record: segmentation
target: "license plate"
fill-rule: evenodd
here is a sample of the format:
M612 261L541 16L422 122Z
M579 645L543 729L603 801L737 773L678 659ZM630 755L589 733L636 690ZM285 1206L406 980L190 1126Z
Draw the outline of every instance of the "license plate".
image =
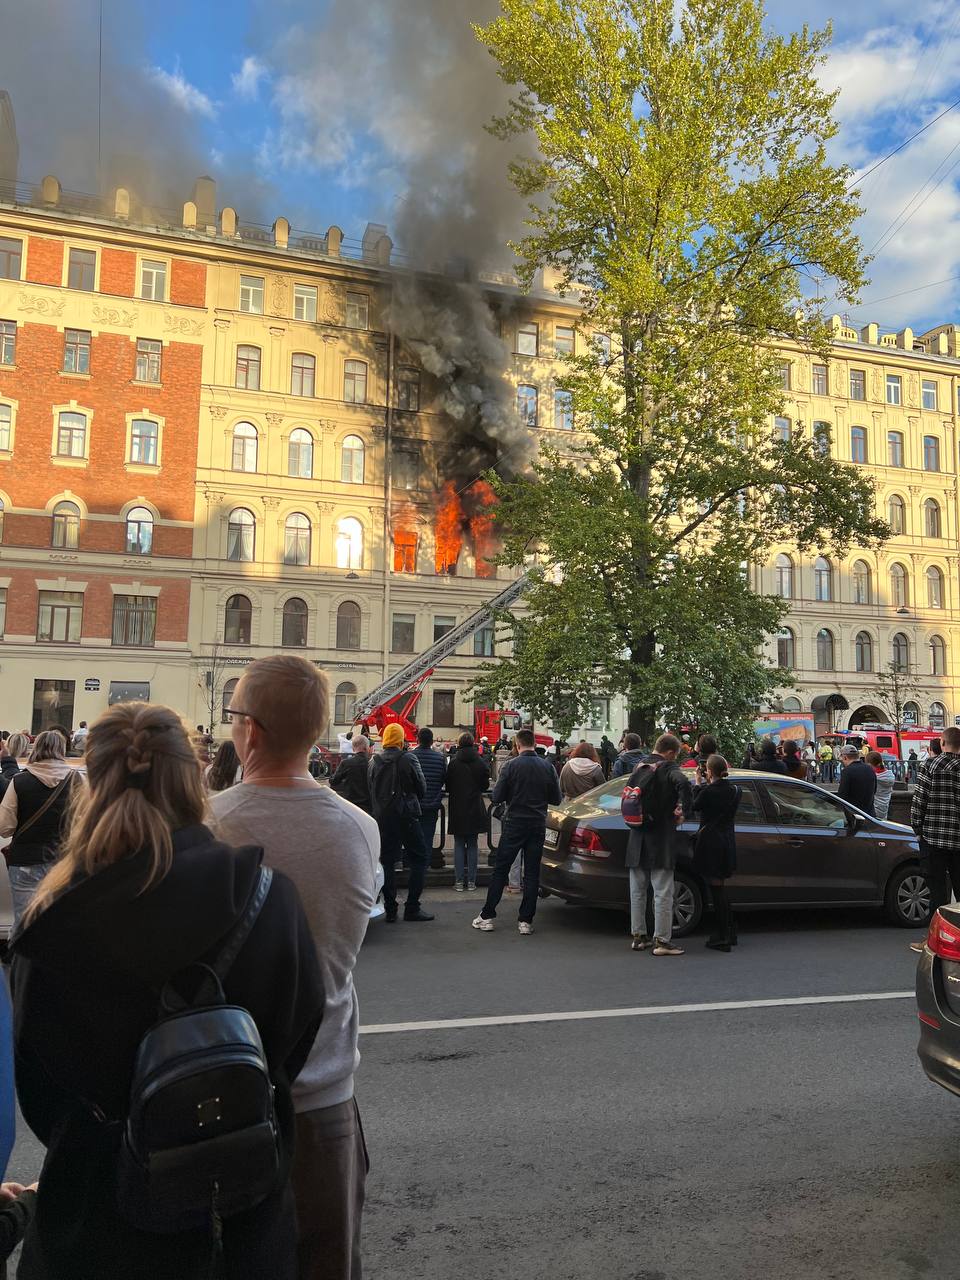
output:
M545 844L553 846L557 846L559 839L559 831L552 829L546 829L545 834Z

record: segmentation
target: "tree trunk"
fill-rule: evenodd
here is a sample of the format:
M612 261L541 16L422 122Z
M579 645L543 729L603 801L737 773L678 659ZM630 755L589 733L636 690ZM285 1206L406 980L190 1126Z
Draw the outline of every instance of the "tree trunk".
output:
M628 712L628 723L629 731L638 733L645 745L652 749L657 732L658 707L633 705L632 700ZM650 666L655 658L656 642L654 632L648 632L632 647L629 664L632 668L641 670Z

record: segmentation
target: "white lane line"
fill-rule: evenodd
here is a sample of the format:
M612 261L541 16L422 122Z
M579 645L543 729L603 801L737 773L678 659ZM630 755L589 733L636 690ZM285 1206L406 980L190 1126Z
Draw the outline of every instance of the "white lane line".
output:
M794 1007L913 999L914 991L872 993L811 996L802 997L671 1005L655 1005L606 1009L491 1016L397 1023L372 1024L360 1027L361 1034L374 1035L422 1031L449 1030L512 1025L651 1016L655 1015L722 1012L757 1009Z

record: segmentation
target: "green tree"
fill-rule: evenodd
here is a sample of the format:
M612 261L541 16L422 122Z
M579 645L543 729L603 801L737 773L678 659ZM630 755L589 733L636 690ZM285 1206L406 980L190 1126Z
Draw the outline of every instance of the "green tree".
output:
M526 597L528 617L503 620L515 632L515 657L480 676L483 696L518 701L543 719L558 700L583 714L591 695L626 695L632 728L649 737L658 723L698 722L730 738L744 734L757 704L784 679L759 656L764 638L779 627L785 605L750 589L750 572L779 541L842 554L852 542L878 541L888 530L874 514L873 485L853 468L836 463L799 423L786 441L770 429L785 400L777 343L797 342L805 352L828 352L830 334L815 302L803 299L804 276L833 279L838 296L852 302L863 282L864 260L852 225L860 210L848 170L829 164L824 146L835 132L834 99L818 80L829 33L805 30L786 39L765 32L763 6L755 0L689 0L677 22L673 0L501 0L501 17L477 31L514 92L508 113L490 126L501 138L535 139L537 155L510 164L512 182L531 200L526 235L514 246L526 284L542 265L556 267L583 307L580 341L561 382L572 392L578 429L565 448L544 447L530 474L498 483L505 563L518 567L536 556L545 569Z

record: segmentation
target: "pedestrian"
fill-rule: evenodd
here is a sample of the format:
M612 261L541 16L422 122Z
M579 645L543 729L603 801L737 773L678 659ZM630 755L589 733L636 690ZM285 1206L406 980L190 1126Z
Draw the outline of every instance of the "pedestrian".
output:
M802 756L806 769L806 780L810 782L815 781L817 760L815 744L812 741L808 741L803 749Z
M78 728L73 735L72 746L75 753L79 755L83 755L86 739L88 735L88 725L86 720L81 720Z
M63 735L54 730L39 733L33 744L26 767L11 780L0 803L0 836L12 836L11 842L4 852L10 879L14 921L18 925L37 887L59 856L64 822L73 788L80 785L78 775L65 758L66 750Z
M866 759L867 764L874 770L876 777L876 790L874 798L874 816L881 820L887 820L894 787L895 777L893 772L887 765L879 752L871 751Z
M805 780L807 775L807 767L802 758L799 744L794 740L788 739L782 743L782 760L787 776L801 780Z
M931 758L936 758L942 754L942 747L940 739L932 739L929 745L929 754Z
M233 786L242 779L242 767L236 749L231 739L227 739L220 745L212 762L205 770L205 778L207 787L210 792L221 792Z
M292 1178L299 1224L299 1280L353 1280L360 1275L360 1235L367 1159L354 1085L358 1056L359 1011L352 975L374 901L379 832L373 819L329 787L322 786L304 769L311 745L328 721L330 705L327 676L298 655L262 658L247 666L233 695L233 738L245 766L242 784L209 800L214 832L232 843L261 844L267 864L283 872L297 886L315 944L324 994L323 1020L306 1062L292 1086L296 1120L296 1147ZM354 757L366 766L366 748Z
M512 863L519 853L523 855L523 894L518 914L518 928L521 935L532 934L539 890L540 866L545 835L547 806L562 803L558 776L552 764L538 756L533 731L524 729L516 734L518 755L504 766L493 792L493 805L507 804L507 814L502 827L494 868L485 903L480 913L472 922L472 927L482 931L491 931Z
M856 746L848 745L841 749L842 769L837 794L839 798L846 801L871 817L875 816L874 809L874 799L877 789L877 776L872 767L861 757Z
M832 783L834 776L834 755L832 747L830 743L825 740L820 745L818 752L818 757L820 768L820 780L824 783Z
M0 798L5 792L10 782L21 770L19 759L30 752L30 741L19 734L14 734L0 742Z
M606 781L597 751L591 744L584 742L574 747L560 773L560 782L561 792L564 800L574 799L601 785Z
M275 1097L276 1170L244 1145L250 1181L272 1178L273 1189L249 1209L182 1230L144 1233L118 1204L123 1139L138 1043L169 1009L200 998L197 965L216 963L262 886L261 848L228 848L204 826L204 792L200 767L186 727L172 710L155 704L127 703L111 707L90 727L85 758L89 786L80 791L62 857L40 886L12 945L18 1092L22 1115L46 1149L36 1217L26 1234L19 1274L32 1280L103 1280L139 1276L157 1280L195 1280L216 1274L227 1280L296 1280L296 1216L288 1179L295 1137L289 1081L298 1076L321 1023L324 993L312 938L294 885L275 871L256 921L221 980L226 1003L248 1011L261 1038ZM191 1151L201 1160L205 1135L197 1130L186 1149L171 1150L169 1127L154 1134L176 1168L187 1169L181 1192L206 1203L218 1194L208 1171L191 1161ZM231 1126L241 1101L227 1094L223 1111Z
M420 822L421 802L426 792L425 779L414 753L406 751L403 729L395 722L384 729L381 739L383 750L372 758L370 766L370 788L372 811L380 830L381 845L380 858L384 872L384 900L387 922L395 923L398 913L395 880L396 864L405 849L409 865L407 896L404 906L404 921L433 921L434 916L422 909L420 898L424 887L429 856Z
M748 767L753 770L782 775L786 776L787 770L783 760L778 757L776 746L771 738L767 737L760 741L756 756Z
M614 745L605 732L601 738L598 752L601 764L606 779L610 777L612 767L616 760L618 754Z
M743 790L730 781L727 761L720 754L712 754L706 764L706 784L698 787L693 797L692 808L699 816L699 827L694 842L694 865L699 874L710 883L717 928L705 944L709 948L729 953L737 943L735 921L724 884L736 871L736 841L735 818Z
M491 771L491 780L495 782L503 766L511 755L511 743L503 736L497 743L494 749Z
M633 771L628 786L644 785L643 798L644 824L629 833L625 864L629 869L630 886L632 950L642 951L652 946L654 956L677 956L685 953L672 940L674 889L674 870L678 848L677 823L691 809L692 789L688 773L676 762L681 744L674 734L664 734L658 738L652 755ZM651 887L654 899L654 930L652 944L646 927L647 897Z
M0 985L0 1180L4 1177L15 1140L16 1123L13 1050L12 1045L12 1012L7 984L4 980ZM37 1183L28 1187L12 1182L1 1182L0 1187L0 1280L6 1280L7 1272L6 1263L22 1239L35 1211Z
M623 737L624 749L613 765L611 773L612 778L630 775L644 757L641 739L639 735L630 731Z
M421 814L420 823L428 858L428 866L431 859L437 823L441 807L447 761L443 754L433 748L434 736L429 728L419 728L417 736L418 746L410 754L417 760L424 778L426 790L421 802Z
M911 783L916 783L918 774L919 764L918 757L915 749L911 748L908 755L907 762L907 769L908 781Z
M706 781L706 765L710 756L718 752L717 740L714 735L705 733L700 735L696 743L695 762L697 780L702 786Z
M951 726L944 730L942 737L942 754L930 759L920 768L911 806L911 825L919 840L921 869L929 889L931 913L950 901L951 892L960 899L960 727ZM923 952L924 942L920 940L909 944L914 952Z
M490 770L477 749L472 735L466 731L459 738L456 751L447 768L445 786L448 797L448 829L454 840L455 890L472 892L477 890L478 836L488 830L488 818L484 795L490 785Z
M861 745L859 751L861 758L866 761L871 751L870 742L865 740Z
M351 752L343 755L337 768L330 781L331 788L345 800L354 805L368 815L372 814L369 780L371 744L366 736L356 733L351 740Z

